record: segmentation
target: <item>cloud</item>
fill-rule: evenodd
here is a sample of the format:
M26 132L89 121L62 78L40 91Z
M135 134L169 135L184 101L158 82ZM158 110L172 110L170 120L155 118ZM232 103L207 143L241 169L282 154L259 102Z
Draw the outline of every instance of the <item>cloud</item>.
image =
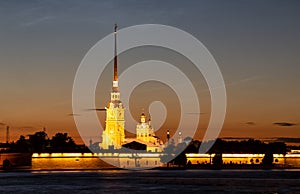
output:
M106 109L104 108L97 108L95 109L84 109L87 111L96 111L94 110L99 111L106 111Z
M55 18L54 16L45 16L43 17L37 18L25 23L22 24L25 26L30 26L38 24L46 21L51 20Z
M66 116L80 116L80 114L75 114L71 113Z
M244 124L251 125L256 125L256 123L251 121L247 122Z
M292 126L297 125L295 123L283 122L277 122L273 123L274 125L281 126Z
M4 123L0 122L0 126L3 126L7 124Z
M248 76L250 77L241 78L243 79L233 81L228 83L226 82L225 81L225 85L226 89L228 87L230 87L243 84L246 83L259 80L262 78L258 76ZM213 88L211 89L214 90L219 89L223 87L224 86L218 85ZM201 90L202 92L206 91L210 91L208 90L210 89L206 88Z

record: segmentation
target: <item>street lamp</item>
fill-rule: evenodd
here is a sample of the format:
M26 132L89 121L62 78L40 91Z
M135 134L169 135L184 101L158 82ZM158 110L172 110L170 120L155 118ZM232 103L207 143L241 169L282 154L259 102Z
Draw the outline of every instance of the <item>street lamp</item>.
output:
M169 128L167 131L167 137L168 143L169 145L170 133Z

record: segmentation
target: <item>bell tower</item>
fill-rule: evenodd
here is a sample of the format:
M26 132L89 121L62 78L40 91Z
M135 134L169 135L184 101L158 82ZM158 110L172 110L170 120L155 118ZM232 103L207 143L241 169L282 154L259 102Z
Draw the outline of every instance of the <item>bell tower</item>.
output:
M112 90L110 98L110 102L109 102L107 107L106 108L106 126L104 132L103 130L102 139L102 149L107 149L112 148L117 149L121 148L124 143L125 137L124 127L125 123L124 118L124 110L122 102L120 100L120 93L118 85L118 80L117 47L117 26L115 23L114 32L114 40L115 38L114 47L114 66L113 77Z
M151 123L150 114L147 122L146 117L146 116L143 112L140 116L140 122L141 123L137 124L136 131L136 136L137 140L140 140L146 143L151 143L156 144L157 142L157 140L154 131L153 126L152 128Z

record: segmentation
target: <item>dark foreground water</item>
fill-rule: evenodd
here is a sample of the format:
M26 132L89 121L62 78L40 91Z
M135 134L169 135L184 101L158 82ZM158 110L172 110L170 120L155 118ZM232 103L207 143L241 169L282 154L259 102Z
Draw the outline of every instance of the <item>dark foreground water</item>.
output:
M68 172L48 171L16 172L0 172L0 192L3 193L92 193L148 193L152 192L157 193L252 193L300 193L300 171L294 170L279 171L263 170L171 170L128 171L124 170L104 170L102 171L66 171Z

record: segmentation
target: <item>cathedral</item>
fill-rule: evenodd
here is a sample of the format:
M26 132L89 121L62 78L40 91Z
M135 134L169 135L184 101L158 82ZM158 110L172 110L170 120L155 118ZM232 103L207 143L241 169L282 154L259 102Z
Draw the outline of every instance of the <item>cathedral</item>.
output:
M118 71L117 48L117 25L115 25L114 32L114 39L115 43L114 48L114 65L113 78L112 89L109 102L106 108L106 121L105 129L102 134L102 143L100 143L100 149L120 149L125 144L134 143L146 145L146 151L161 152L163 143L157 136L155 136L154 130L151 125L150 115L148 120L143 112L140 117L140 121L137 125L136 130L136 138L125 138L125 129L124 108L122 103L120 99L120 91L118 85Z
M147 146L147 151L156 152L161 152L163 143L155 134L153 127L151 125L151 120L150 115L148 121L145 119L147 119L144 113L142 113L140 117L140 123L137 124L136 129L136 140L132 140L139 143L144 144Z
M151 120L150 115L148 121L146 121L146 117L144 113L142 113L140 117L140 122L141 123L137 124L136 131L136 139L141 141L143 142L150 143L154 145L159 145L162 143L160 139L155 135L153 127L151 125Z

